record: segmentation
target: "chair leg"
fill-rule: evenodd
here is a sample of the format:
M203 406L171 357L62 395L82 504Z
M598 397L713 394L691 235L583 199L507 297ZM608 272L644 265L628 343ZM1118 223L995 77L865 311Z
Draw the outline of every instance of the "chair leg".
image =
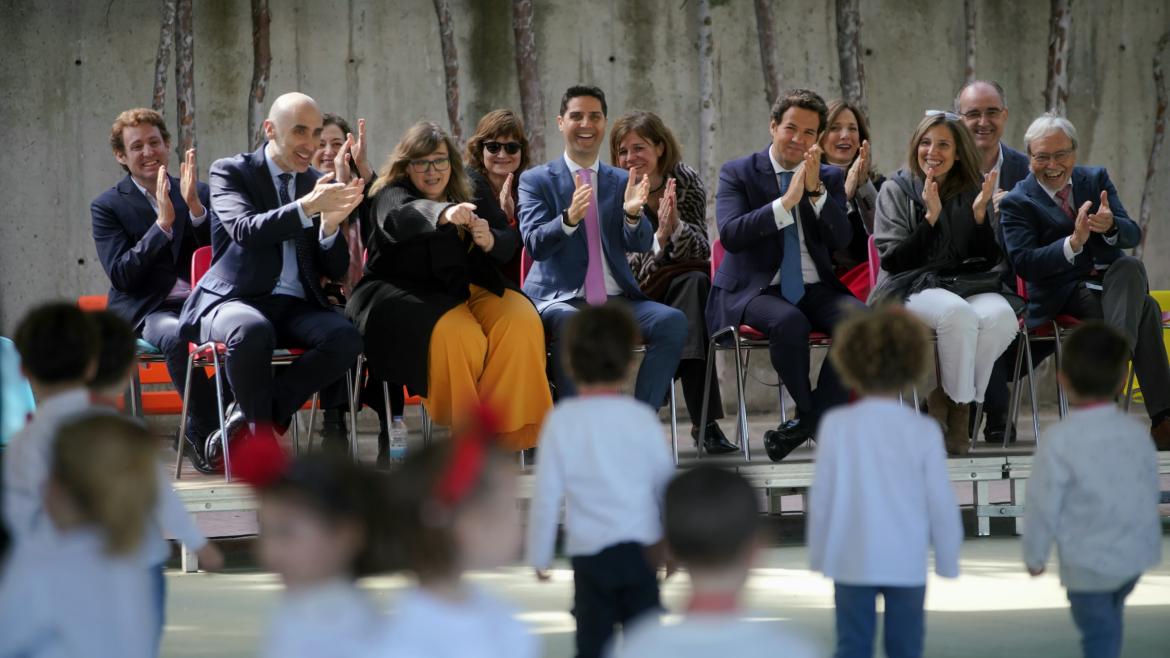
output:
M132 373L127 393L128 397L128 405L132 416L141 418L144 414L142 404L142 396L140 372L140 366L136 360Z
M1063 351L1060 329L1053 322L1055 342L1055 365L1057 372L1060 372L1063 364ZM1059 377L1056 378L1058 402L1058 415L1062 420L1067 414L1068 410L1065 390L1061 382Z
M316 413L320 403L319 392L313 394L310 400L310 404L309 415L307 425L307 433L306 450L311 452L313 445L314 430L316 425ZM299 437L298 435L295 447L299 450Z
M919 397L919 393L916 385L911 388L912 398L913 405L916 412L921 412L921 406Z
M225 481L231 482L230 442L226 432L225 411L223 403L223 368L221 368L221 359L217 347L213 346L211 350L214 370L217 404L221 434L221 446L223 453Z
M1012 373L1015 379L1012 389L1010 406L1008 415L1009 423L1004 435L1003 446L1005 449L1009 441L1009 435L1013 433L1019 434L1017 428L1020 408L1020 398L1022 390L1021 373L1022 360L1028 339L1026 333L1022 332L1018 339L1019 343L1017 347Z
M179 431L174 474L176 480L181 479L182 463L186 450L186 443L185 434L188 422L189 398L191 388L192 374L194 368L193 364L197 354L193 352L189 355L186 372L184 392L181 409Z
M1038 401L1035 381L1034 362L1030 346L1030 340L1025 340L1026 363L1028 371L1030 403L1031 407L1035 441L1038 443L1040 438L1038 407Z
M1125 394L1123 409L1127 414L1130 410L1136 378L1136 371L1131 363L1130 371L1131 370Z
M717 345L715 339L710 339L708 347L706 369L705 373L703 399L701 415L701 421L699 427L699 433L696 445L696 451L698 458L702 458L704 454L703 446L705 445L706 431L708 420L708 415L707 411L710 399L711 389L711 382L717 351ZM675 452L677 465L678 459L678 451L676 446Z
M976 446L976 441L980 427L983 421L983 402L977 402L976 405L975 416L975 420L970 439L970 448L973 450Z
M751 461L750 450L750 436L748 428L745 395L745 386L746 370L742 356L739 334L737 330L733 330L733 337L735 353L737 393L738 399L737 420L738 426L737 431L742 450L746 461Z
M351 458L355 463L359 463L357 425L360 406L355 395L357 375L361 371L346 371L347 392L349 412L349 435L351 454Z
M433 426L432 420L431 420L424 404L420 403L420 410L424 447L429 445L432 436Z
M301 441L300 436L300 409L292 414L290 429L293 435L294 454L299 454ZM312 429L312 425L309 425L308 431L311 437Z
M679 462L678 431L677 408L675 385L673 378L670 384L669 406L672 448L673 452L675 465L677 466Z

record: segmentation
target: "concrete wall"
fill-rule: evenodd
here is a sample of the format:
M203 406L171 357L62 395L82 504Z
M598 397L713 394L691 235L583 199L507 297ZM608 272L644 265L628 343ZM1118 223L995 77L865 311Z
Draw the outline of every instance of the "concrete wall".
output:
M10 331L16 318L38 300L103 292L106 286L90 237L88 202L122 175L107 147L109 125L120 109L149 104L158 29L156 0L0 0L0 141L7 149L0 175L0 314L0 331ZM326 109L367 118L374 159L380 161L409 124L424 117L446 122L440 51L432 2L424 0L273 1L271 96L296 88L315 96ZM698 121L695 2L679 0L540 0L535 3L539 67L546 98L549 157L560 150L554 118L563 87L578 81L596 83L607 90L612 116L631 108L655 109L683 141L686 159L696 165ZM1151 135L1154 106L1151 61L1155 42L1170 26L1170 11L1163 0L1074 3L1070 112L1082 135L1081 161L1108 166L1133 217L1137 215ZM963 73L962 2L862 1L863 42L876 162L884 171L900 167L909 134L925 108L948 108ZM244 150L251 52L249 3L242 0L195 1L198 148L202 173L214 158ZM1043 109L1048 3L990 0L979 3L979 74L1004 83L1011 110L1007 141L1018 146L1027 122ZM715 157L719 162L765 146L767 117L752 3L747 0L712 0L720 125ZM508 0L451 0L459 52L464 128L469 134L481 113L499 106L519 108ZM809 86L832 98L838 91L833 2L822 0L777 1L775 26L784 85ZM1163 154L1146 259L1154 287L1170 287L1170 266L1162 255L1170 244L1170 155ZM169 91L167 117L174 124L173 89Z

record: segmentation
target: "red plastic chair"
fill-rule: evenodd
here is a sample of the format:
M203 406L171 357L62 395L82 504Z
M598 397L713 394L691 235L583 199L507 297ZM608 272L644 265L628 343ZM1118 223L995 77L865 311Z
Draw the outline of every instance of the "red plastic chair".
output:
M151 391L143 393L142 384L171 384L170 377L165 367L165 358L157 348L142 338L138 338L136 356L138 367L134 371L128 388L125 405L133 416L178 414L181 408L181 399L174 390ZM86 311L99 311L106 310L108 306L107 295L84 295L77 298L78 307Z
M199 345L192 344L187 368L185 392L183 400L179 438L179 449L176 454L175 479L181 479L182 461L185 452L186 444L184 439L189 405L189 393L192 374L196 368L212 367L214 376L219 420L222 442L225 481L232 481L229 442L226 437L223 376L226 347L223 343L210 341ZM195 287L212 265L212 248L207 246L198 248L193 255L191 265L191 286ZM281 348L273 351L271 362L274 366L291 364L306 351L301 348ZM351 419L356 419L353 370L346 372L347 394ZM350 423L350 446L352 458L357 459L357 446L356 423ZM299 429L297 417L293 415L294 449L299 450ZM314 394L311 404L311 413L316 410L318 394Z

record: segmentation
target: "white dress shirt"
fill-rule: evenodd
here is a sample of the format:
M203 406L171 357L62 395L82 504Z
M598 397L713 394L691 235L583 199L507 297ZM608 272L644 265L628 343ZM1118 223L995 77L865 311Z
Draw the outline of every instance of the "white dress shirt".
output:
M778 198L772 202L772 207L778 229L782 229L794 223L796 224L799 238L802 276L804 285L809 285L820 281L819 274L807 248L803 227L799 219L799 204L790 210L783 207L782 198ZM786 169L777 161L769 148L769 157L779 184L779 174L789 172L795 172L795 169ZM812 203L815 215L818 219L828 195L826 193L815 199ZM779 268L770 285L778 285L780 281Z
M191 292L191 288L189 283L181 278L176 278L175 283L171 290L168 294L167 299L174 300L187 298ZM131 181L140 192L141 192L157 215L159 212L159 208L156 198L146 188L139 184L137 180L131 177ZM189 217L191 223L193 227L200 227L208 217L208 211L205 206L203 213L197 217L193 215ZM164 229L160 228L170 241L174 239L173 230Z
M81 529L58 532L55 527L46 527L27 540L16 544L0 579L0 656L34 658L150 658L156 654L157 625L152 578L134 557L112 557L106 554L103 537L95 530Z
M467 586L467 598L459 603L439 598L418 587L406 592L398 603L371 656L401 658L537 658L540 654L538 642L525 625L515 618L515 611L508 605L474 586Z
M303 589L287 591L271 618L261 654L262 658L354 658L369 655L382 620L365 592L346 580L338 579Z
M747 619L734 614L704 614L687 614L679 623L668 625L659 624L657 618L644 620L623 633L621 639L615 638L608 654L612 658L709 658L717 656L740 658L820 658L826 654L796 629L794 623Z
M282 266L277 284L273 291L273 295L286 295L305 299L305 291L299 279L296 255L295 239L287 239L282 244ZM277 165L271 154L272 145L270 141L264 151L265 159L279 202L282 185L279 175L287 173L292 176L288 183L288 193L299 214L302 228L312 228L312 221L305 212L301 201L296 198L296 171L286 172ZM319 233L319 241L322 249L329 249L337 238L339 230L326 238L323 227Z
M608 260L605 256L604 244L603 242L601 252L604 279L607 295L612 296L620 295L624 292L614 277L611 270ZM592 179L593 193L591 202L597 209L598 214L599 230L603 227L603 220L598 200L597 192L599 185L599 161L595 160L588 168L592 171ZM566 152L562 155L572 177L574 177L579 170L585 168L573 161ZM582 226L584 219L576 225L570 226L562 220L562 229L566 235L572 235ZM576 293L576 298L585 298L584 285Z
M662 538L661 511L665 487L675 471L672 455L654 410L629 396L614 394L576 397L561 401L545 419L541 434L534 493L530 508L527 549L528 562L540 570L548 567L552 561L559 509L565 501L565 550L571 556L590 556L618 543L629 542L652 545Z
M809 498L807 541L812 569L844 584L914 587L925 585L928 547L934 546L936 574L945 577L957 577L963 532L959 508L948 476L942 435L937 422L889 399L869 398L832 410L823 418L817 437L814 479Z
M1074 250L1071 243L1071 235L1066 237L1063 243L1063 253L1066 259L1069 263L1073 263L1075 259L1084 249ZM1038 180L1039 185L1050 197L1059 209L1062 204L1056 195L1065 188L1071 188L1071 180L1066 182L1064 186L1055 190L1049 188ZM1102 236L1106 243L1112 245L1116 244L1117 238L1116 232L1113 236L1104 235ZM1077 213L1079 209L1074 205L1074 200L1070 191L1068 201L1074 213Z
M1036 569L1045 565L1053 542L1058 550L1062 583L1071 591L1113 591L1161 561L1162 530L1158 506L1160 497L1158 457L1147 426L1122 412L1113 404L1071 410L1066 418L1049 427L1039 441L1028 482L1023 543L1025 565Z

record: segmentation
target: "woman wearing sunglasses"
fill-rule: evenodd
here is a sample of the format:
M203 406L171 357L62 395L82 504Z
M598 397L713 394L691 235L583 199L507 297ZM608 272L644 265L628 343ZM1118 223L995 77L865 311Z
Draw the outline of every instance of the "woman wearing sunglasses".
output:
M682 381L683 395L692 424L691 437L698 443L702 413L708 337L705 315L706 302L710 289L710 246L705 219L707 192L698 174L681 161L681 145L659 117L652 112L634 111L619 117L611 129L610 150L612 164L625 169L646 172L650 180L650 190L645 209L655 231L655 243L652 252L626 254L631 269L643 292L652 299L681 310L688 320L688 335L675 376ZM713 373L707 411L708 422L703 446L708 454L722 454L737 451L737 447L728 441L715 421L723 416L719 389Z
M494 225L504 222L517 233L516 204L520 174L529 167L530 160L529 147L521 119L510 110L498 109L483 116L467 145L467 163L466 172L472 187L472 201L476 206L476 213ZM501 271L518 286L520 279L520 252L518 248L513 257L501 266Z
M992 270L1002 256L989 219L989 205L996 188L996 172L980 175L978 154L971 135L959 116L948 112L928 111L910 140L906 167L898 171L879 191L875 216L875 243L882 265L869 303L884 301L905 302L906 307L936 332L941 385L928 398L929 411L942 425L948 454L965 454L969 447L969 404L982 402L994 362L1012 342L1018 330L1016 314L1004 295L1000 275Z
M434 122L420 122L408 129L381 170L363 210L370 235L366 273L347 306L347 313L363 335L372 378L403 383L422 398L428 412L439 425L458 426L483 403L494 410L504 443L515 451L535 446L541 422L552 403L545 371L545 341L541 322L531 302L499 271L499 265L511 259L519 247L518 232L499 217L493 222L479 215L456 143Z

